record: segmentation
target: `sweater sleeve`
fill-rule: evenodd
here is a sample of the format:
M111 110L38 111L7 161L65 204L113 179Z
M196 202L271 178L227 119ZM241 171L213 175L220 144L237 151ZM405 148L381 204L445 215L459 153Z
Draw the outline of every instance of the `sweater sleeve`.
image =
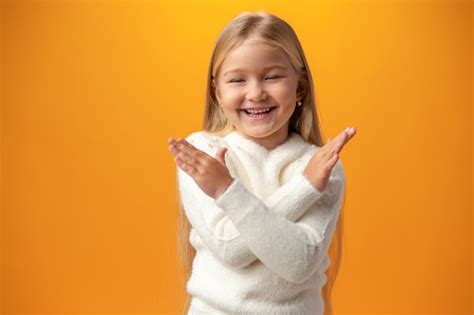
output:
M241 234L227 215L216 203L214 199L203 192L191 177L177 166L178 180L181 200L185 213L191 224L208 249L212 251L214 255L230 266L240 268L247 266L258 259L258 258L249 247ZM314 202L324 196L309 181L303 174L297 174L285 184L281 186L263 202L266 208L282 217L295 222Z
M345 176L342 162L339 160L332 170L328 184L323 193L323 197L318 200L302 215L300 219L294 222L273 212L265 203L244 187L238 178L234 179L224 192L214 201L225 212L251 251L271 270L290 282L301 283L308 279L323 261L337 222L345 190ZM299 198L298 194L285 198Z

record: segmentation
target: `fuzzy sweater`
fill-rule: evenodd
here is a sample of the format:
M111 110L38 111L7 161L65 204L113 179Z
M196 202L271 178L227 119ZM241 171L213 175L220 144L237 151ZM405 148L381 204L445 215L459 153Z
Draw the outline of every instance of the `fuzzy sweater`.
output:
M345 192L345 174L341 159L333 167L328 184L322 193L302 174L312 155L321 148L307 142L297 133L291 133L285 142L270 150L234 131L222 137L205 131L197 131L186 137L187 141L199 149L214 157L219 147L228 147L225 157L226 163L233 180L221 196L215 199L205 194L186 172L177 166L177 178L180 195L185 214L192 226L189 241L196 251L191 274L186 286L188 293L192 296L191 305L188 314L302 314L323 315L324 307L321 290L327 280L325 272L330 263L327 251L333 237Z

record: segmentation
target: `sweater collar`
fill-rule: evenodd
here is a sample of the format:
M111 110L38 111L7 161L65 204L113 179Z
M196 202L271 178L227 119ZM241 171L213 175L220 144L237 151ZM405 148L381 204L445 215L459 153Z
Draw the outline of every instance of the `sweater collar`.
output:
M301 149L306 143L302 137L298 133L294 132L289 132L288 138L282 143L276 147L272 149L268 149L255 141L247 138L234 130L224 136L225 140L230 144L239 148L251 154L251 155L255 155L267 157L271 155L273 156L275 155L277 156L284 152L291 152L295 153Z

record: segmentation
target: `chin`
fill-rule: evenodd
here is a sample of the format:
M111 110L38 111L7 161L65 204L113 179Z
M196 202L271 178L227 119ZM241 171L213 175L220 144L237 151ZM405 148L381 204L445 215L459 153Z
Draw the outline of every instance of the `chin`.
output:
M257 128L255 129L250 130L245 128L240 128L239 130L249 136L256 138L262 138L267 137L275 133L277 131L275 130L266 128L258 129Z

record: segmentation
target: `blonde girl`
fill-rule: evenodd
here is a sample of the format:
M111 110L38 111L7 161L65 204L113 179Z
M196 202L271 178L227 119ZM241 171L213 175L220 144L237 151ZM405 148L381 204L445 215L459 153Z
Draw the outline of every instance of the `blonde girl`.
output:
M213 51L209 67L203 131L197 131L184 138L169 138L168 144L177 166L177 179L180 205L179 248L183 264L187 298L183 314L332 314L331 291L339 269L341 251L342 207L345 194L345 172L338 154L356 132L354 128L347 128L324 145L319 126L311 72L299 41L291 26L279 17L266 12L243 12L232 20L219 35Z

